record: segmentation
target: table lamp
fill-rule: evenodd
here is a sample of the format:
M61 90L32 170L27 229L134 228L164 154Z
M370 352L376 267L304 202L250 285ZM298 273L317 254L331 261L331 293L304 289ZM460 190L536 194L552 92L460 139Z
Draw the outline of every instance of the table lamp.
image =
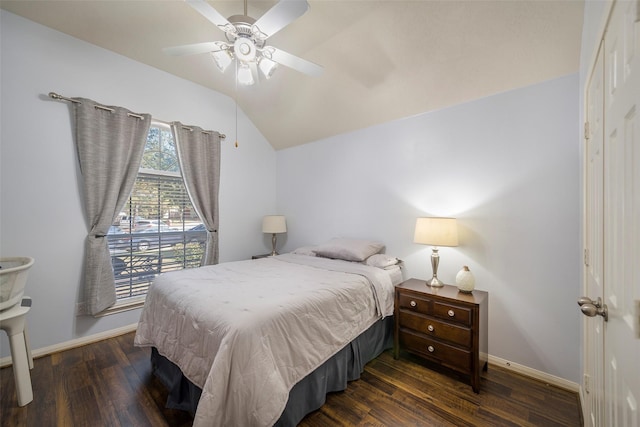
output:
M458 245L458 238L456 218L421 217L423 218L417 218L415 229L414 240L415 243L431 245L432 249L431 261L433 276L427 283L428 286L435 287L441 287L445 284L437 278L437 273L439 262L438 246L448 246L452 247Z
M279 215L269 215L263 217L262 229L263 233L272 233L272 253L269 255L273 256L278 255L276 248L276 234L284 233L287 231L286 224L285 216Z

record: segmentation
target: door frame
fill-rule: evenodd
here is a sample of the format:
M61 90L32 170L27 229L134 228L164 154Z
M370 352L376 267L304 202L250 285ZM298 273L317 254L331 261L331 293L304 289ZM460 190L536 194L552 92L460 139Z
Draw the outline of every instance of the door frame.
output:
M588 109L588 92L592 76L595 70L597 63L598 56L604 45L605 34L609 24L612 14L614 5L618 0L605 0L601 17L601 21L598 25L593 47L590 53L586 76L582 90L582 120L580 132L582 136L580 145L581 149L582 165L581 183L582 195L582 232L581 241L583 262L581 271L582 291L581 295L586 295L588 289L586 257L585 253L588 249L586 240L587 232L587 228L586 215L588 207L587 190L587 165L589 160L587 156L588 152L587 147L588 141L586 128ZM587 328L585 328L585 318L581 323L582 332L581 335L581 376L579 394L583 418L586 422L588 416L585 395L585 371L587 363Z

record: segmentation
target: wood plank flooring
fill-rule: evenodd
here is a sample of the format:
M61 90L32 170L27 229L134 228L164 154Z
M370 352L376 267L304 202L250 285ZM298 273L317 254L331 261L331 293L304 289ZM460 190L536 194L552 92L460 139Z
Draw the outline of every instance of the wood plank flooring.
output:
M356 426L582 426L582 418L577 394L545 384L492 365L483 375L480 394L474 394L469 385L459 381L449 372L445 374L426 368L420 360L407 355L396 361L389 350L368 364L360 380L351 382L345 391L329 394L325 406L305 417L300 427ZM37 359L32 374L34 401L23 408L17 406L12 367L0 369L0 426L92 426L192 426L192 419L186 412L163 408L167 395L163 385L151 374L148 349L133 347L133 332L118 337Z

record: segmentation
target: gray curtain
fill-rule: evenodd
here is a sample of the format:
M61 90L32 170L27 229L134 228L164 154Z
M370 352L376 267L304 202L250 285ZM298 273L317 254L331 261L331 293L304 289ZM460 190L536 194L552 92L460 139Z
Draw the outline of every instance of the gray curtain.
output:
M187 191L194 208L208 230L205 254L202 261L202 265L217 264L219 256L218 241L218 198L220 175L220 133L213 131L204 131L200 128L193 126L185 127L179 122L173 122L171 127L177 148L180 166Z
M73 104L76 129L76 147L82 176L85 213L89 229L86 244L83 287L77 308L79 314L95 315L116 303L115 283L106 234L110 226L130 195L138 173L151 121L151 116L138 114L141 118L131 116L128 110L118 107L108 107L111 111L97 107L97 103L89 99L75 98Z

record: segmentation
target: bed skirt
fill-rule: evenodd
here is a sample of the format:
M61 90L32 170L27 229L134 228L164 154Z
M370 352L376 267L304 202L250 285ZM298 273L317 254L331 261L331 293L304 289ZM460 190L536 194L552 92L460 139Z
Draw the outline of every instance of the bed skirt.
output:
M359 378L366 364L385 350L391 348L393 344L393 315L377 322L323 364L300 381L291 390L286 407L275 426L282 427L296 426L307 414L321 407L325 402L327 393L346 389L348 382ZM159 354L156 349L152 347L151 360L153 373L165 386L168 390L167 407L187 411L194 415L201 395L201 389L185 378L179 368L170 361Z

